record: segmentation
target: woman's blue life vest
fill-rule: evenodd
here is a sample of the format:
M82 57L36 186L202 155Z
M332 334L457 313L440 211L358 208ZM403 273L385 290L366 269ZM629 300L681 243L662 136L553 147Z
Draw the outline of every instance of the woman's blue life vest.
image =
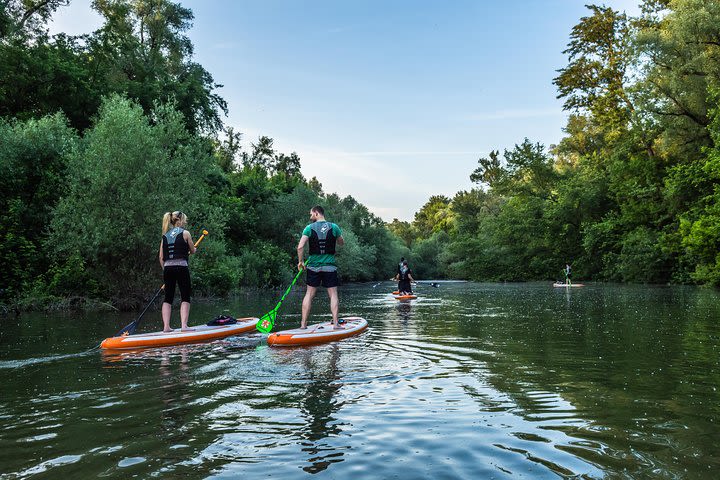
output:
M310 224L311 232L309 240L309 254L314 255L335 254L336 250L336 238L333 232L332 223L327 221L320 221Z
M183 236L184 229L180 227L174 227L162 236L163 248L163 256L164 260L181 259L187 260L189 257L189 247Z

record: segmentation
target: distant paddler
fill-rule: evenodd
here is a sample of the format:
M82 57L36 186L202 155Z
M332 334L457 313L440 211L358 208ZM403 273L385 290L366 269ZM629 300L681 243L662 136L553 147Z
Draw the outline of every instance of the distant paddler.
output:
M566 265L564 269L564 272L566 280L566 285L572 285L571 280L571 276L572 274L570 265L566 263Z
M393 280L398 281L398 294L402 296L409 295L413 295L412 289L411 282L416 282L412 276L412 272L410 269L406 260L402 260L404 261L399 265L398 272Z

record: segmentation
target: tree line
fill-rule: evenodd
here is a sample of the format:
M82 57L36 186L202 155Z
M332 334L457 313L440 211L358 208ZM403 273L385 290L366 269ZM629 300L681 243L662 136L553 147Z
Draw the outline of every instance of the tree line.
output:
M565 263L571 264L577 277L605 281L720 285L720 188L720 3L716 0L643 0L641 14L633 16L594 4L572 30L565 54L568 62L553 81L569 115L561 142L547 147L527 139L479 159L469 178L478 186L450 197L433 195L410 222L385 223L353 198L325 192L316 178L303 178L298 154L278 152L271 138L259 137L247 151L241 147L241 134L222 124L228 108L212 75L192 59L193 45L185 34L192 24L192 11L168 0L149 2L96 0L92 5L105 19L101 29L83 36L49 35L46 24L66 0L8 0L0 9L0 222L0 304L34 309L58 302L106 301L119 308L136 308L155 287L160 274L156 257L161 215L177 208L189 214L191 231L207 228L211 233L191 268L197 293L222 296L244 287L276 286L288 282L295 267L294 249L311 204L324 204L331 219L342 226L347 243L338 256L344 281L377 280L391 276L400 256L409 258L417 277L504 281L558 278Z
M482 280L560 279L562 266L570 262L577 277L602 281L720 285L720 22L720 3L716 0L643 0L640 15L631 16L604 6L588 5L588 13L573 27L566 50L567 62L553 81L569 115L562 141L548 147L526 139L501 153L499 149L480 159L470 177L477 187L451 197L432 196L410 222L393 221L389 226L412 250L418 274Z
M342 226L346 243L338 257L344 281L363 281L390 276L398 258L409 251L381 220L353 198L324 192L318 180L301 175L299 155L277 152L270 137L260 137L247 152L241 148L241 135L221 123L227 108L210 73L191 59L193 47L185 33L192 23L192 11L166 0L150 2L96 0L92 5L105 19L102 27L88 36L48 35L47 22L66 1L9 0L0 11L0 212L0 266L0 303L22 309L74 304L85 306L105 301L118 308L133 308L144 302L161 277L157 254L163 212L180 209L189 216L189 229L197 235L202 227L211 232L192 264L194 290L201 295L224 296L244 287L270 287L289 282L296 264L294 250L312 205L323 204L331 219Z

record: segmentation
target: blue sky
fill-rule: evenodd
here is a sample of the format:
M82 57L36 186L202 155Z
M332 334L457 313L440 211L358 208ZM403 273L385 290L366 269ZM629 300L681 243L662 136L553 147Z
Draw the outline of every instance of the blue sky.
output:
M260 135L273 137L278 150L287 153L296 151L301 157L305 177L317 176L326 191L354 197L384 219L412 220L413 214L434 194L452 195L472 187L469 177L479 158L493 149L511 148L525 138L548 145L560 140L566 117L551 81L567 61L563 54L571 29L587 11L582 0L438 1L396 0L374 1L315 1L283 0L247 1L197 0L180 2L194 11L194 26L188 33L195 46L195 58L224 86L219 92L228 102L230 111L225 123L243 133L246 147ZM100 25L100 19L90 11L89 0L75 0L57 15L52 30L77 34L91 31ZM604 1L605 5L632 13L638 12L635 0Z

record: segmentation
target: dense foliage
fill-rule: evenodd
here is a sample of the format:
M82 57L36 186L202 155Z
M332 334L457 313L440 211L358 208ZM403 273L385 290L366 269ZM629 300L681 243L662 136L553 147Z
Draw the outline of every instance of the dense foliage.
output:
M59 299L94 298L128 308L140 304L161 278L156 258L162 212L179 209L188 213L195 238L202 227L212 231L192 266L196 292L221 296L245 287L275 286L288 282L295 267L294 250L312 204L324 204L330 219L342 226L347 243L338 256L345 282L389 278L400 256L409 258L417 278L446 277L480 280L556 279L567 262L580 278L632 282L720 284L720 2L703 0L645 0L638 18L593 4L572 31L566 53L568 61L553 81L570 114L563 139L549 148L525 139L509 150L491 152L468 174L477 187L452 196L433 195L410 222L385 223L352 198L324 193L318 180L303 178L298 154L277 152L271 138L261 136L247 152L241 148L241 134L221 124L226 107L209 72L192 60L193 47L185 33L192 23L192 11L167 0L96 0L92 5L106 19L101 29L84 36L48 35L46 23L66 1L8 0L0 9L0 237L3 243L0 303L32 306Z
M261 136L247 153L240 147L240 134L221 124L225 106L209 73L191 60L193 46L184 34L193 18L190 10L168 1L97 1L92 4L106 19L102 29L82 37L48 36L45 23L65 1L4 1L0 15L0 209L1 260L0 303L32 308L70 299L98 299L126 309L139 305L156 286L162 275L157 259L162 213L179 208L189 215L189 229L196 239L203 227L211 232L193 262L194 291L207 295L226 295L244 287L276 286L290 281L296 264L295 249L312 205L324 204L329 219L341 225L347 242L337 258L344 282L390 277L397 258L408 251L377 217L352 198L324 193L319 181L301 176L299 155L276 152L271 138Z
M570 115L563 140L549 149L526 140L501 154L497 150L480 160L471 178L479 187L451 198L432 197L411 223L395 221L388 226L412 248L418 271L478 280L514 280L559 278L566 261L580 277L614 281L664 283L670 282L720 285L720 88L720 3L716 0L645 0L639 17L633 18L606 7L588 6L589 13L573 28L567 50L568 62L554 81Z

